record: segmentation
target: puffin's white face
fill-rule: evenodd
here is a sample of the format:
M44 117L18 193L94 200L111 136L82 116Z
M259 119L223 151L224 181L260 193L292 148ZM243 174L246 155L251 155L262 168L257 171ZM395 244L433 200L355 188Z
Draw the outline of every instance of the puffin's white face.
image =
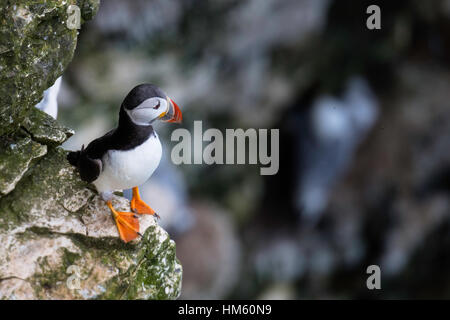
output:
M140 105L130 110L126 109L126 111L133 122L138 125L150 125L152 122L165 116L169 109L169 104L167 100L159 97L153 97L143 101Z

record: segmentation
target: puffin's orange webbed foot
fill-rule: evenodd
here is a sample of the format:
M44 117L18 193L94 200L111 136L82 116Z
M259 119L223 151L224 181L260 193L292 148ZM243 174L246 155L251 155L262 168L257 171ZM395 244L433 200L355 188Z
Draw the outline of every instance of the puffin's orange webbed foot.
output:
M153 215L157 218L159 219L160 218L158 214L148 205L141 199L139 192L138 187L135 187L131 190L133 190L133 195L130 206L132 211L139 214L148 214Z
M126 243L135 239L139 236L142 236L139 231L139 222L138 218L134 213L130 212L119 212L114 209L110 201L108 201L107 204L113 214L119 234L121 239Z

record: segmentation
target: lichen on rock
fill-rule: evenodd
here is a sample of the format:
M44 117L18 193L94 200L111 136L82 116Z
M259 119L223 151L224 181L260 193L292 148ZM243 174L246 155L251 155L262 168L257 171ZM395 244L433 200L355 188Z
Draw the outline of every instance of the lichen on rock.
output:
M26 172L33 160L41 157L47 153L47 145L42 145L34 141L29 137L23 134L9 139L5 137L0 140L0 195L4 195L12 191L18 182Z
M41 99L43 93L61 74L72 58L76 45L77 31L68 29L65 25L68 5L75 4L80 7L82 22L93 17L98 9L99 0L40 0L18 1L10 0L0 6L0 243L0 299L174 299L180 295L182 268L175 255L175 244L151 216L145 215L139 218L143 237L127 244L120 240L114 221L107 207L97 194L93 187L80 180L78 173L66 160L67 152L59 147L73 132L33 106ZM129 201L115 194L112 204L121 211L130 211Z
M181 283L181 266L175 256L175 244L151 216L145 215L141 217L141 230L146 230L142 239L128 244L123 243L118 237L117 230L110 213L104 202L79 179L76 171L65 162L66 151L56 147L32 169L33 173L21 180L15 190L0 200L0 241L4 244L0 250L0 261L8 261L0 265L0 284L0 298L27 297L50 299L89 299L98 298L121 299L169 299L179 297ZM113 205L121 211L130 211L128 200L114 195ZM71 274L68 270L71 265L79 269L79 286L75 288L69 284Z
M22 124L23 128L32 136L32 138L40 143L48 145L59 145L66 141L69 137L73 135L74 131L61 125L55 120L53 118L42 111L36 108L32 108L28 116Z

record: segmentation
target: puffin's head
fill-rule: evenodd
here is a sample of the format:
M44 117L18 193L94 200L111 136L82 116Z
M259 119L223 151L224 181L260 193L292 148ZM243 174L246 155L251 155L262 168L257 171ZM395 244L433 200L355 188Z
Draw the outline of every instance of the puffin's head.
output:
M164 93L161 89L154 85L150 84L141 84L132 89L125 98L122 104L123 109L134 123L138 125L149 125L154 121L158 119L167 122L171 122L180 123L182 119L182 114L177 104Z

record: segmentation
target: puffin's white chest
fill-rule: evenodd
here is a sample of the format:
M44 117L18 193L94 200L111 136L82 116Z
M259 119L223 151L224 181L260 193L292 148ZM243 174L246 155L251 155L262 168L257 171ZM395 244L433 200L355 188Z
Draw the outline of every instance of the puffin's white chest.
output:
M158 166L162 155L162 147L159 139L156 133L146 141L133 149L124 151L116 150L111 150L106 153L102 159L103 165L103 170L97 179L93 182L99 192L118 190L126 189L141 185L148 180Z

